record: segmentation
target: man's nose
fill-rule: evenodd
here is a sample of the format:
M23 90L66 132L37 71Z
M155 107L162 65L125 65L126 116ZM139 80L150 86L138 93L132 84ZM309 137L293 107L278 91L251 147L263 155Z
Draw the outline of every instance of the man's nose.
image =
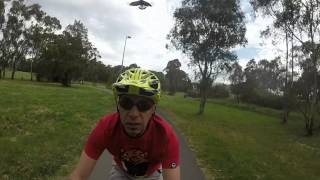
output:
M139 111L136 105L134 105L129 112L129 116L134 117L140 116L139 115Z

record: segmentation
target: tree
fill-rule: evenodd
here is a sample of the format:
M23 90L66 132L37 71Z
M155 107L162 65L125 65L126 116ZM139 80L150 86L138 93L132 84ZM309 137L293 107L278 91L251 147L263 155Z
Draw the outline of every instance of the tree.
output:
M111 77L109 79L109 84L111 84L115 82L118 77L121 70L123 70L123 66L121 65L117 65L111 68Z
M2 73L2 72L4 73L5 71L4 67L6 66L5 62L4 53L5 53L4 48L4 42L2 39L0 42L0 79L2 78L2 74L4 76ZM5 1L1 0L0 3L0 28L2 31L5 21L5 8L6 6Z
M224 84L219 83L214 85L210 88L210 91L208 95L211 98L228 98L230 95L229 91L229 87L228 86Z
M281 73L280 68L280 58L278 57L269 62L268 60L264 59L259 61L257 65L257 73L256 73L258 80L257 82L259 83L259 88L271 91L278 92L280 91L280 77Z
M192 88L192 84L190 78L189 78L187 73L182 70L179 70L177 74L177 91L182 92L187 92L188 90Z
M280 40L284 38L286 46L285 64L286 64L285 70L284 85L283 92L284 100L283 104L284 106L283 110L284 110L282 123L286 123L292 106L291 101L293 97L291 91L293 83L294 74L295 42L295 37L297 34L298 29L297 28L298 20L300 15L299 13L300 5L299 0L283 0L277 1L271 0L250 0L251 3L256 11L257 12L261 11L264 16L268 16L273 18L274 22L271 27L267 26L269 27L261 34L265 37L270 37L271 33L275 35L277 40L273 42L275 42ZM291 75L289 81L289 57L291 56ZM291 45L291 50L290 47L290 43ZM291 54L289 52L290 49Z
M178 81L178 75L180 71L181 64L179 60L177 59L175 59L168 62L166 68L163 70L167 72L166 73L165 78L167 79L169 91L169 95L174 95L176 93Z
M27 29L27 39L29 40L30 46L28 53L28 54L31 58L30 59L30 66L31 82L33 79L33 64L38 62L47 46L47 45L52 39L56 30L60 30L61 28L60 22L57 18L47 15L43 12L42 11L42 16L34 23L31 25L29 29Z
M83 80L93 82L103 82L107 83L111 75L110 70L111 72L111 68L110 64L109 66L104 65L101 61L92 60L88 62L81 78L81 80Z
M235 95L237 103L241 103L240 102L241 86L244 80L244 73L243 73L241 65L238 64L238 62L234 62L236 63L232 64L232 69L231 73L229 77L229 79L231 83L231 90L234 95Z
M310 59L305 60L307 61L303 61L300 65L303 70L303 72L301 76L298 80L298 81L294 83L294 91L298 98L297 102L299 111L303 114L305 121L305 128L308 133L306 134L308 135L312 135L313 133L314 123L315 119L312 118L312 114L310 112L312 107L312 103L311 102L313 97L312 92L313 94L313 85L312 87L313 81L313 67L312 60ZM318 86L317 95L317 102L319 99L319 88ZM317 75L318 77L318 81L320 81L319 75Z
M3 64L11 63L12 72L11 79L14 79L15 72L17 64L23 60L24 60L27 54L29 48L29 44L27 34L27 30L32 19L37 19L42 16L39 5L35 4L29 6L25 4L23 0L16 0L11 2L11 6L7 14L6 13L7 19L5 25L2 30L3 37L2 42L2 51L3 58L10 62L4 63Z
M164 69L166 72L165 79L166 81L165 82L168 92L169 90L169 95L173 95L178 91L182 92L186 92L191 86L191 81L189 78L187 73L180 69L181 65L180 61L177 59L175 59L168 62L166 68Z
M280 61L278 57L270 61L265 59L259 61L258 63L253 59L248 62L244 71L244 76L245 82L239 84L239 88L236 90L239 92L241 100L249 103L253 103L259 105L279 109L281 109L282 105L282 98L280 97L281 93L280 91L282 87L281 85L283 72L281 68L279 63Z
M317 42L319 42L320 38L318 35L320 32L320 18L319 14L320 8L320 3L316 0L293 0L295 1L283 0L280 1L276 0L252 0L252 4L253 4L256 11L269 11L276 15L275 23L276 27L280 27L290 32L291 36L297 41L299 42L304 49L304 55L310 57L305 59L311 59L311 69L310 71L312 75L311 84L309 84L312 91L311 95L312 97L308 103L310 103L310 109L306 112L308 115L303 117L308 118L304 122L314 121L316 114L317 103L318 77L318 69L317 65L319 64L319 52ZM313 135L313 123L309 123L305 125L309 127L306 130L308 135Z
M37 64L37 70L38 76L45 76L48 80L61 82L65 86L71 86L71 80L76 80L80 79L89 61L95 60L100 57L98 52L89 41L87 35L87 30L83 24L79 21L75 21L73 25L68 25L61 35L53 35L52 40L48 45L45 50L42 54L41 60Z
M207 92L218 75L229 66L229 63L235 60L236 56L228 50L228 49L237 45L246 43L245 34L246 30L244 20L244 16L239 7L239 0L225 0L221 1L199 0L184 0L181 7L174 11L175 24L168 37L175 48L181 50L191 58L190 66L196 67L195 70L200 78L200 103L199 114L203 114L207 96Z
M245 81L240 87L241 96L241 100L248 102L252 102L255 97L255 90L258 86L258 79L257 68L257 64L255 60L253 59L252 59L246 64L246 68L244 70L244 75Z

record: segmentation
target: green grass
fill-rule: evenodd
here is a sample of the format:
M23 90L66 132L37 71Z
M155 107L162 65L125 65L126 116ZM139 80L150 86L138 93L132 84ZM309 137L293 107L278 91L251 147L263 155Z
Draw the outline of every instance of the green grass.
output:
M99 91L95 88L77 85L70 88L63 88L60 84L46 83L33 83L26 81L18 81L0 80L0 158L0 179L59 179L59 177L64 177L69 173L77 161L88 134L102 115L114 110L114 101L113 97L103 91Z
M317 180L320 176L320 136L317 132L313 137L304 137L303 121L295 118L286 125L281 125L278 116L278 111L257 107L251 108L239 107L210 101L206 106L205 114L201 116L196 115L199 103L196 99L184 98L180 95L172 97L164 96L160 103L161 107L171 116L175 123L183 133L194 151L208 179L239 180L264 179L268 180L297 179ZM114 110L114 98L107 93L99 90L100 86L74 85L70 88L63 88L60 84L23 81L0 80L0 179L63 179L71 170L77 161L88 134L101 116Z
M178 126L185 135L188 142L191 147L195 152L200 164L203 168L208 179L239 180L264 179L269 180L302 179L315 180L320 178L320 147L319 134L316 134L312 137L304 137L303 120L297 120L291 121L286 125L281 125L279 120L273 113L270 117L263 113L259 113L250 111L246 111L240 108L227 106L210 102L206 104L205 114L201 116L196 115L200 103L195 99L184 99L181 95L173 97L164 96L161 102L161 108L165 110L174 119L174 123ZM266 109L262 109L261 112L266 112ZM255 111L258 111L257 106Z
M266 107L259 106L254 104L244 103L242 102L238 104L238 103L234 102L236 101L232 98L227 98L229 99L208 99L208 102L211 103L219 104L225 106L231 107L247 111L256 112L260 114L262 114L275 117L281 119L283 116L283 111L281 111L274 109ZM294 121L303 119L303 115L301 113L294 111L292 112L290 112L290 120L294 120Z

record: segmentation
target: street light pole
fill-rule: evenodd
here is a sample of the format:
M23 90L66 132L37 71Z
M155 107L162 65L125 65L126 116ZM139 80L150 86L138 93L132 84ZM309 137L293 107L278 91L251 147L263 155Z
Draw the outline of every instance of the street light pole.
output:
M132 37L127 35L125 39L125 42L123 52L122 61L120 73L121 73L123 69L123 65L125 52L126 45L127 39L130 39Z

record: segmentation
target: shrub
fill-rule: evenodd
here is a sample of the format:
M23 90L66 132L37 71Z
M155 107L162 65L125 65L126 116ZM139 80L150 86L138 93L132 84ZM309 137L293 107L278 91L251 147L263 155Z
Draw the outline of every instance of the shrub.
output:
M208 92L208 97L211 98L228 98L230 95L228 86L224 84L219 84L215 85L211 88L210 89L209 94Z

